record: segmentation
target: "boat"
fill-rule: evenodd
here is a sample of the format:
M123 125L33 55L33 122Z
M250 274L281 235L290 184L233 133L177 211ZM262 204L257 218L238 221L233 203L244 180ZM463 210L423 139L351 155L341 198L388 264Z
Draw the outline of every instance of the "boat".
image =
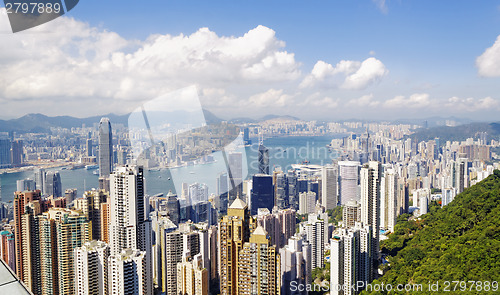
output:
M87 170L91 170L99 168L99 166L95 164L96 165L86 165L85 168Z
M94 171L93 172L94 175L99 175L99 169L98 169Z

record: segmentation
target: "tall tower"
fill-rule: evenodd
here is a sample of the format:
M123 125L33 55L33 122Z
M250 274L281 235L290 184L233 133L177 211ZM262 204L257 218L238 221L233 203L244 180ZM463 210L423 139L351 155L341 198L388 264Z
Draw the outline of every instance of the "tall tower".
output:
M108 295L108 269L109 247L105 242L93 240L94 241L87 242L81 247L75 249L74 253L75 267L75 294L80 295Z
M93 189L84 193L83 197L75 200L74 205L75 209L82 211L88 220L92 222L92 231L93 239L102 241L104 237L101 237L102 228L101 227L102 216L101 210L102 204L106 203L109 197L109 193L103 190L97 190Z
M327 165L322 168L322 187L321 194L322 205L326 210L330 210L335 208L338 204L338 196L337 189L338 179L337 168L331 165Z
M143 168L135 166L123 166L117 168L110 176L110 192L109 213L110 219L109 236L109 240L111 248L111 253L117 260L123 249L137 249L144 252L145 266L143 270L145 273L145 283L141 286L145 286L144 294L152 294L152 288L153 284L151 274L152 270L151 255L151 225L146 217L144 199L144 183Z
M54 196L54 198L57 198L62 196L62 188L61 179L60 175L58 171L48 171L46 174L45 179L44 194L50 196Z
M395 226L398 213L398 176L394 169L388 169L384 174L384 176L381 181L381 191L380 214L380 227L394 232L394 226Z
M178 294L189 295L208 295L209 280L208 278L209 274L207 269L203 267L201 254L195 255L192 259L188 253L183 254L182 262L177 264L177 290Z
M229 198L228 203L231 205L238 195L241 196L242 194L243 170L243 157L241 152L233 152L228 155L228 159L229 165L228 164L229 180Z
M253 224L246 203L239 198L235 200L228 209L228 215L224 216L219 223L219 247L220 253L219 257L220 261L220 294L224 295L239 294L238 289L238 265L239 253L242 248L244 243L249 241L250 231Z
M100 121L98 133L99 137L99 166L100 188L102 189L106 188L107 179L112 171L113 165L113 152L112 135L112 131L111 124L108 118L102 118Z
M262 137L259 141L258 155L259 171L258 173L265 174L269 175L269 149L263 145L263 141Z
M380 216L380 189L382 168L380 162L370 161L369 163L361 168L361 222L366 225L369 225L373 234L372 239L372 255L375 261L378 259L379 251L379 238Z
M14 220L16 260L16 273L19 278L23 279L26 270L23 259L25 248L22 243L23 236L27 236L23 229L22 222L23 224L23 217L22 217L25 212L25 206L29 203L41 199L41 193L39 189L35 191L16 192L14 198Z
M86 144L86 153L87 157L92 157L93 155L93 143L92 139L87 139Z
M256 215L258 208L267 208L270 212L274 206L274 196L273 181L272 176L264 174L257 174L253 176L253 184L251 196L251 215Z
M340 202L343 206L350 200L361 201L357 195L358 181L358 168L360 164L359 162L351 161L338 161L339 169L339 175L340 185L339 189L340 193Z
M280 294L281 288L281 265L280 256L276 247L271 245L269 237L263 227L258 226L250 237L249 242L244 243L242 250L239 252L238 267L238 294L269 294L271 295Z
M146 253L136 249L124 249L118 254L110 256L109 261L109 294L134 294L143 295L152 294L145 291L149 288L147 285L147 270Z
M15 167L21 165L23 162L23 141L18 139L19 140L14 140L12 143L11 153L11 157L12 165Z

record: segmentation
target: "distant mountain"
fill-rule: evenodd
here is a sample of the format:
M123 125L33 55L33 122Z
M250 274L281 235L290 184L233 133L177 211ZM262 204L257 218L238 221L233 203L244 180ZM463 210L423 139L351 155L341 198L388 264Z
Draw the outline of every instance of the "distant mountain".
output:
M479 132L487 132L489 139L493 138L498 139L500 136L500 123L471 123L452 127L444 126L436 127L425 129L420 129L409 137L413 140L420 141L426 141L434 139L439 138L442 145L447 141L462 141L468 138L476 138Z
M48 133L51 128L65 128L69 129L71 128L80 127L84 124L87 126L92 126L100 121L102 117L108 117L113 124L122 124L126 126L128 125L128 118L130 114L118 115L114 114L110 114L99 116L95 116L84 118L79 118L68 116L59 116L51 117L41 114L29 114L17 119L5 120L0 120L0 132L6 132L13 131L17 133ZM206 122L209 124L215 124L221 122L222 120L207 110L203 110Z
M400 215L393 234L389 234L387 240L382 241L381 246L382 251L388 254L388 264L384 265L386 272L382 277L371 284L376 285L381 283L394 286L408 283L424 285L423 292L415 292L419 294L443 294L448 292L430 292L427 286L428 282L434 283L440 280L440 287L439 291L443 291L445 281L458 281L467 282L466 294L480 294L483 286L476 288L471 281L491 282L500 280L500 171L495 169L494 174L460 194L449 204L442 208L438 206L432 206L429 213L422 216L418 219L408 219L408 214ZM382 294L382 292L376 292L370 293L365 291L361 294ZM389 292L389 294L407 294L403 292ZM460 294L463 292L452 292L449 294Z
M284 115L276 115L270 114L261 118L259 121L265 121L275 119L283 119L294 120L299 121L300 119L296 117L292 116Z

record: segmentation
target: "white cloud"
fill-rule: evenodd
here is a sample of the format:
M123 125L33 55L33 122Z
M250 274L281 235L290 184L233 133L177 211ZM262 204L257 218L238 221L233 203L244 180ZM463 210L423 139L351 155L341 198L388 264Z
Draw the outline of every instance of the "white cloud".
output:
M500 77L500 36L498 36L494 44L490 47L485 50L485 52L476 59L476 66L478 69L479 75L486 77Z
M199 89L223 89L230 86L268 88L280 83L297 80L301 76L300 67L293 54L283 50L285 43L277 38L273 30L260 25L241 36L220 36L204 27L190 35L152 35L144 40L128 40L115 33L93 27L71 18L61 17L24 33L2 35L0 46L0 97L13 104L17 100L37 100L37 104L58 105L55 101L73 102L74 107L88 99L106 101L99 113L114 111L118 104L123 112L129 110L144 100L193 84L197 85ZM214 93L205 97L206 101L216 106L225 105L231 100L237 104L243 102L245 96L225 93L217 99ZM6 17L0 19L0 31L10 31L10 26ZM66 109L60 113L68 113Z
M306 76L299 86L302 88L313 87L318 85L329 88L337 88L355 90L363 89L379 80L388 73L388 71L382 62L374 57L370 57L362 62L357 61L343 60L338 63L335 67L323 61L318 61L313 68L310 74Z
M455 110L471 112L489 110L500 110L500 102L499 100L488 97L477 99L471 97L467 98L452 97L447 100L445 107L456 109Z
M429 94L425 93L418 93L414 94L407 98L404 96L397 96L384 102L384 106L388 108L412 108L410 109L418 108L422 108L430 106L431 104L429 97Z
M328 109L337 108L339 104L339 100L331 98L332 97L322 95L319 91L308 96L305 100L300 103L299 102L299 106L304 107L313 107L316 109Z
M373 100L373 94L367 94L369 95L364 95L356 99L353 99L348 102L347 105L353 105L359 107L375 107L379 105L380 103L379 101Z
M282 89L277 90L275 89L269 89L268 91L256 94L250 97L248 101L250 106L265 107L283 107L287 105L293 97L287 94L284 94Z

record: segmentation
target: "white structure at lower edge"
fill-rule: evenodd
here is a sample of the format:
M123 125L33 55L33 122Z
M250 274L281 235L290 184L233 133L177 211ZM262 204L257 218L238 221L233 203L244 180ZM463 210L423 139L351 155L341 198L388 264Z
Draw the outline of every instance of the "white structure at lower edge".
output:
M80 295L108 295L108 260L110 252L109 246L104 242L95 240L90 242L86 242L83 246L74 250L75 258L74 257L75 267L75 294Z
M146 266L146 254L144 251L140 251L136 249L124 249L120 254L109 256L109 295L116 295L130 294L137 295L150 295L144 290L149 290L146 286L147 283L145 270Z

